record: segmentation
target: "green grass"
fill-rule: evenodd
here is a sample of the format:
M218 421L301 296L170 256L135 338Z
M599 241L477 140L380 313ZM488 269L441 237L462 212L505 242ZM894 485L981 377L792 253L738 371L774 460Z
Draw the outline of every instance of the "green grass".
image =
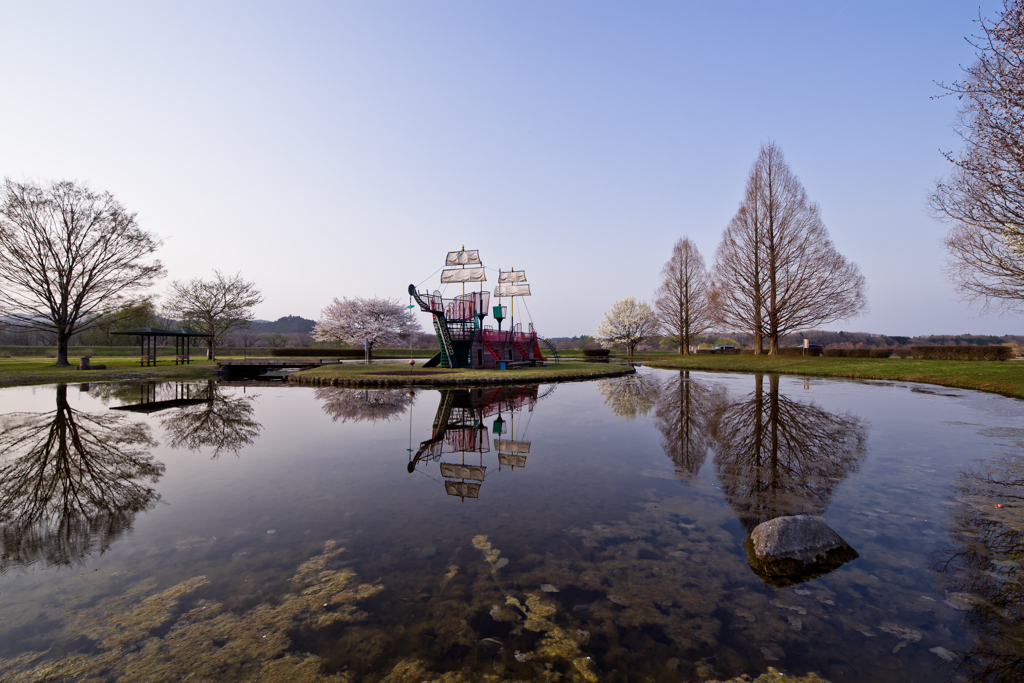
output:
M647 365L653 368L789 374L856 379L867 379L918 382L958 388L980 390L1017 398L1024 398L1024 361L958 361L842 358L806 358L795 356L717 356L711 355L662 357L638 356L633 360L644 360Z
M505 381L514 380L518 382L547 381L580 377L595 378L625 371L627 366L613 363L593 363L569 361L556 364L550 363L546 366L526 367L516 370L423 368L420 363L412 369L407 363L393 363L369 365L355 364L345 364L329 365L294 373L293 377L306 380L317 379L348 381L363 380L400 380L407 379L437 383L457 381L478 381L482 383L495 380ZM427 375L388 375L380 373L411 370L430 373Z
M131 356L113 357L93 357L92 363L107 365L106 370L76 370L74 366L66 367L55 367L55 359L43 357L26 357L0 358L0 386L8 386L73 382L77 383L131 379L159 378L166 379L191 379L212 377L217 365L207 360L195 361L188 365L177 365L164 361L158 366L140 367L137 353ZM77 365L78 358L71 360Z

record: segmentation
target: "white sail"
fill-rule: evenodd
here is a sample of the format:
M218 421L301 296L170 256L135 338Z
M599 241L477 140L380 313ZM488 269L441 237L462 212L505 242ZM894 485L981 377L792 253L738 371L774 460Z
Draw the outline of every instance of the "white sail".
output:
M500 285L495 288L495 296L500 297L523 296L529 296L531 293L529 284L510 284L508 285Z
M504 466L517 467L525 467L527 457L524 455L520 455L501 453L499 455L499 463Z
M445 266L465 265L482 265L479 256L479 250L461 250L447 253Z
M494 446L499 452L508 453L530 453L531 442L527 441L513 441L505 439L494 439Z
M480 268L448 269L442 271L441 279L441 283L486 282L485 269L481 266Z
M484 481L486 467L482 466L477 466L445 463L441 462L440 467L442 476L446 478L456 479L468 479L478 481Z
M445 490L448 495L474 499L478 498L479 495L480 483L461 482L445 481Z
M526 281L525 271L513 271L502 271L499 275L499 283L525 283Z

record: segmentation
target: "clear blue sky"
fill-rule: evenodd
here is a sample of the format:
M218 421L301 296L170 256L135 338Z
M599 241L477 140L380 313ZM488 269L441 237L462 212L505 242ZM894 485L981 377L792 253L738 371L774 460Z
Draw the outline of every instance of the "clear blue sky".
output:
M5 65L0 113L0 174L20 180L76 179L112 192L166 243L160 253L172 280L236 271L257 282L267 298L256 313L267 320L291 313L314 318L334 296L406 296L406 287L433 274L449 249L477 248L488 267L525 269L535 295L527 302L538 330L549 337L592 333L613 300L629 295L650 300L673 243L683 235L695 240L709 265L761 142L775 139L822 212L837 248L860 266L869 284L870 313L830 327L893 334L1024 332L1017 317L982 316L962 303L942 272L944 226L929 217L925 201L935 179L948 170L938 150L958 148L951 129L956 101L930 99L974 57L964 38L975 30L978 4L937 0L912 2L842 1L834 2L583 2L3 3L0 19L0 57ZM986 0L981 10L990 17L1000 5Z

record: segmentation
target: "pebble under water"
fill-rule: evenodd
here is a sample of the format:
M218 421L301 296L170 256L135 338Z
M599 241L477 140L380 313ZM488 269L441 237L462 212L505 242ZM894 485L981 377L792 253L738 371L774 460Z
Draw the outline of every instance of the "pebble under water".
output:
M913 384L640 369L636 375L593 382L438 390L313 389L280 383L131 382L0 389L0 681L120 680L429 681L705 681L709 680L1024 681L1024 402L992 395ZM755 571L744 543L760 522L798 513L819 516L857 552L846 564L789 580Z

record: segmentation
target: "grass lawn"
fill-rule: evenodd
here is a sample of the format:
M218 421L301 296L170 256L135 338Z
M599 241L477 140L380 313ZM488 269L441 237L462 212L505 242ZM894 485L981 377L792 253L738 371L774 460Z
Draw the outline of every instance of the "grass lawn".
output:
M349 364L328 365L295 373L290 377L299 381L328 380L332 381L336 379L341 383L380 382L419 384L442 384L452 382L468 383L509 382L539 382L578 379L588 379L633 371L629 367L615 363L589 363L581 361L564 361L558 364L550 363L546 366L526 367L516 370L423 368L421 364L411 368L408 363L380 364L373 365Z
M655 357L637 355L633 360L643 360L647 366L658 368L791 374L842 378L888 380L918 382L958 388L980 390L1017 398L1024 398L1024 361L961 361L839 358L786 356L776 357L745 355L718 356L714 355Z
M43 357L26 357L0 358L0 386L10 386L72 382L76 383L85 382L108 381L123 379L192 379L213 377L216 367L214 362L203 360L176 366L163 360L159 366L140 367L137 352L131 356L92 357L92 363L107 365L106 370L76 370L74 366L66 367L55 367L55 359ZM77 358L71 361L77 364Z

